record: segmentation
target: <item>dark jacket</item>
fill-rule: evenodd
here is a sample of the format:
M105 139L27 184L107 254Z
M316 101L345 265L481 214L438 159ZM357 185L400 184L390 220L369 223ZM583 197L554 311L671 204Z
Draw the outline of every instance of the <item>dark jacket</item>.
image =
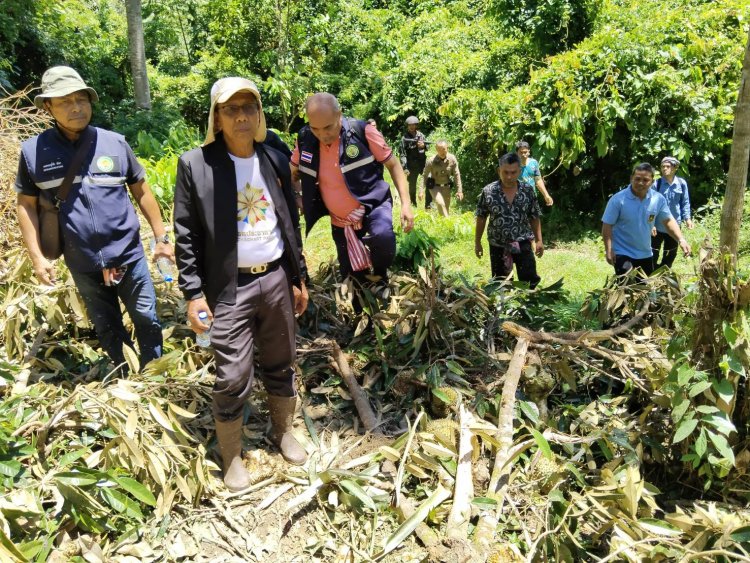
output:
M179 159L174 197L174 223L176 242L176 258L179 271L179 286L186 300L198 298L203 293L212 310L217 302L232 304L236 303L237 261L237 194L235 168L220 133L213 143L184 153ZM294 199L288 162L284 156L274 149L255 143L255 150L259 157L261 170L274 204L284 244L284 253L291 270L293 284L298 286L306 276L306 267L303 254L298 212Z
M287 160L291 159L292 154L291 150L281 138L278 134L273 131L269 129L267 132L266 138L263 143L265 145L277 150L286 156Z
M422 141L426 143L426 138L419 130L413 135L407 131L401 138L400 149L400 160L403 168L413 173L421 174L426 164L426 146L421 149L418 146L418 141Z
M364 134L365 122L344 117L340 134L339 153L339 164L345 183L352 195L364 206L367 213L391 199L390 187L383 177L383 164L376 161ZM320 192L317 176L320 160L319 142L306 124L300 131L298 137L298 145L300 153L299 170L302 183L304 213L307 234L320 218L328 214Z

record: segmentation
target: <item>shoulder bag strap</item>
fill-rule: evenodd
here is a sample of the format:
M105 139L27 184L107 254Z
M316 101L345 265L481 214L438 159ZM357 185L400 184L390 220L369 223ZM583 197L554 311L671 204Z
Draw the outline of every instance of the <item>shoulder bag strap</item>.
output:
M79 146L73 158L61 185L57 193L57 199L60 201L65 201L72 186L76 174L80 171L81 165L89 149L96 139L96 128L88 126L82 135Z

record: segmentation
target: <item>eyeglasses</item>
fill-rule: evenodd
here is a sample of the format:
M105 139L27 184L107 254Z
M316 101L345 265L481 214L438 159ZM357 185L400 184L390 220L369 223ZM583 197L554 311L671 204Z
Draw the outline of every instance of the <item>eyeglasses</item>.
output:
M249 104L237 105L226 105L218 108L221 113L230 118L236 117L242 113L249 116L252 116L257 114L259 110L258 104L254 103L247 103Z

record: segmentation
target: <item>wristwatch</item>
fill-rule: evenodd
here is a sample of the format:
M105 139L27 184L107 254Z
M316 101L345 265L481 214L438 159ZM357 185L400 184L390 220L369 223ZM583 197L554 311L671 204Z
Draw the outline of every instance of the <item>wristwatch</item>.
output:
M171 242L168 234L166 232L165 234L159 237L154 237L155 242L158 243L163 243L168 244Z

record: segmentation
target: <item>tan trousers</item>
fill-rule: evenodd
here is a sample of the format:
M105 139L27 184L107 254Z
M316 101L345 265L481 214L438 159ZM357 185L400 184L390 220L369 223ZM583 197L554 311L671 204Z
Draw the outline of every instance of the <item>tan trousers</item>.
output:
M433 202L442 216L447 217L449 213L450 201L451 200L450 185L439 185L429 189L433 199Z

